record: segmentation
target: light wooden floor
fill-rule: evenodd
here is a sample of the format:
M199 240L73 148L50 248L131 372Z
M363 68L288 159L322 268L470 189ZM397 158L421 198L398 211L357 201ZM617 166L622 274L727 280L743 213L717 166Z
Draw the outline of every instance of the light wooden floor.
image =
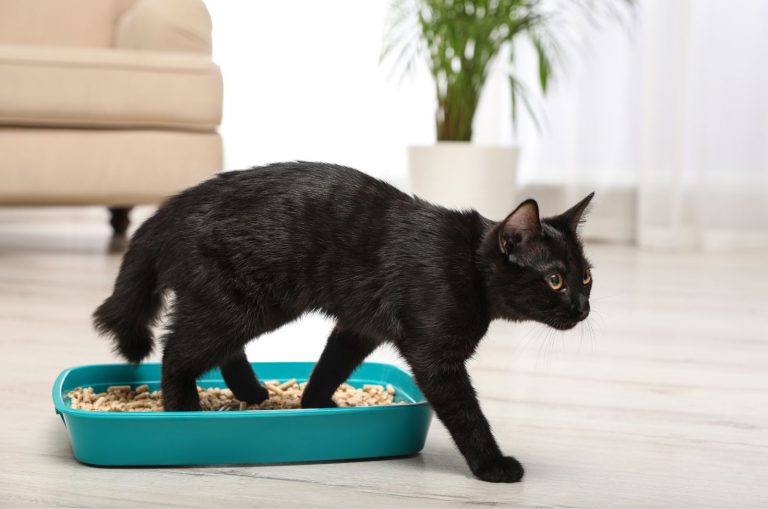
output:
M543 507L768 507L768 254L663 254L613 246L589 246L596 267L591 336L585 329L555 334L530 326L495 325L470 366L484 408L505 451L518 457L528 469L523 484L493 485L473 479L442 426L434 424L422 455L404 459L325 464L146 469L92 468L72 459L65 428L53 412L49 390L58 371L72 365L114 361L107 344L96 337L89 325L89 313L109 292L120 259L102 254L106 231L97 212L86 224L46 226L0 219L0 323L2 410L0 421L0 506L218 506L419 507L475 505ZM309 341L320 350L325 331L319 330Z

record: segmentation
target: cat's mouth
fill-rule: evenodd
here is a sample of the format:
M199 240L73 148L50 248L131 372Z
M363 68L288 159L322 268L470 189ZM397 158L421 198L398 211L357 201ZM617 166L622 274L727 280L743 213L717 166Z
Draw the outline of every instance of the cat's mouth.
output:
M558 330L569 330L575 327L579 322L578 320L552 320L547 322L547 325Z

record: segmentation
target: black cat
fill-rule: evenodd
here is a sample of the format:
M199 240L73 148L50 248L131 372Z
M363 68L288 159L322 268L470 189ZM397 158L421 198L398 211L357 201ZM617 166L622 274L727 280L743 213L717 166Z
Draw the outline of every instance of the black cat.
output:
M333 407L332 393L377 346L392 341L412 368L415 379L456 443L474 474L485 481L511 482L520 481L525 470L513 457L503 456L480 409L465 366L492 319L535 320L559 329L570 329L589 314L590 269L576 231L592 193L562 215L541 220L536 202L529 199L498 224L473 211L452 211L407 195L383 182L349 168L329 164L293 162L221 174L173 197L138 229L125 256L112 295L93 313L97 329L115 339L117 350L131 362L139 363L154 347L151 330L161 307L165 290L175 294L167 333L163 339L162 392L166 411L200 410L195 378L218 365L236 398L254 404L268 398L248 363L243 349L250 340L314 310L336 318L337 324L313 372L301 402L304 408Z

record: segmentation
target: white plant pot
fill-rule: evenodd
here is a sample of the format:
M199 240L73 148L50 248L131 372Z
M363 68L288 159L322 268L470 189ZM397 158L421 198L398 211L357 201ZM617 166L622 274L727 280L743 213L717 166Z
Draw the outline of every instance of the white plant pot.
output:
M411 189L416 196L431 202L451 208L460 209L473 208L489 219L501 220L511 213L515 205L515 193L519 150L514 147L488 146L476 146L466 142L440 142L435 145L409 147L408 154Z

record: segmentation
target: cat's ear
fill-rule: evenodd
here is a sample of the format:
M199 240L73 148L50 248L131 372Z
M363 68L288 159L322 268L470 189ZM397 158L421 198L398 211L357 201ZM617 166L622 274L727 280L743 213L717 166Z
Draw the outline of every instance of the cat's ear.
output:
M532 238L541 234L541 225L538 205L536 201L532 199L528 199L520 204L501 224L498 233L498 241L501 252L508 256L514 249L514 248L527 242Z
M575 205L559 216L574 232L577 230L578 225L584 221L584 216L587 208L595 194L596 193L592 192Z

